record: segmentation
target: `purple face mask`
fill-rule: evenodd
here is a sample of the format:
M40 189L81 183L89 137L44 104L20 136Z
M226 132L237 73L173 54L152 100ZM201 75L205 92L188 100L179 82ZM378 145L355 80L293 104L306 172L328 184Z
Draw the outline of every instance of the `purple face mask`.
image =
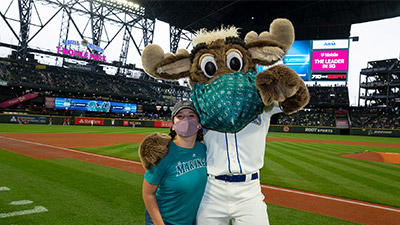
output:
M197 133L198 129L199 131L200 126L198 122L192 119L188 119L187 117L182 120L178 121L177 123L173 125L176 133L180 136L183 137L188 137L192 136Z

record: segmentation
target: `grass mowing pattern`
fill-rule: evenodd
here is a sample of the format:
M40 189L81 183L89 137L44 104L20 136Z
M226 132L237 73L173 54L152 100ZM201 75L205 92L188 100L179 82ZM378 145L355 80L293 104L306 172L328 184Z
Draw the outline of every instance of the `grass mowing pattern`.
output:
M285 138L302 139L323 140L331 140L346 141L367 142L371 142L392 143L400 143L400 138L396 137L382 137L366 136L344 135L322 134L297 133L293 133L273 132L269 132L267 137L280 138Z
M347 145L316 143L282 142L268 142L264 162L264 166L261 171L260 183L302 190L354 199L393 206L400 207L400 193L397 191L400 186L400 164L365 161L341 157L340 155L367 151L400 153L400 148L395 148L367 146ZM89 148L77 148L79 150L139 161L137 151L139 144L120 144L112 146ZM315 136L308 134L308 137ZM286 137L291 137L291 135L286 135ZM316 135L318 138L322 135Z
M4 218L0 218L0 224L80 224L84 225L91 224L144 224L144 206L141 195L142 176L137 174L71 159L59 159L39 160L6 151L0 149L0 186L10 187L10 191L0 191L0 213L12 212L30 209L40 205L48 209L48 212ZM11 205L8 203L19 200L32 200L33 204L18 206Z
M261 171L260 183L331 195L400 207L400 193L397 191L400 186L400 164L364 161L342 157L339 155L365 151L367 147L371 151L394 152L400 152L399 148L381 148L377 147L311 143L279 142L268 142L264 162L264 166ZM79 148L79 150L96 153L139 161L137 151L139 144L133 143L96 148Z
M331 144L309 143L277 142L267 142L266 155L263 169L261 171L261 182L267 184L297 189L360 200L400 207L400 193L397 191L400 186L400 164L364 161L342 157L339 155L365 151L366 146L341 145ZM400 148L388 148L368 147L371 151L394 152L400 152Z
M118 143L120 144L110 146L98 147L77 148L74 148L74 149L82 151L94 153L104 155L121 158L136 161L140 161L138 150L140 143Z
M143 176L102 166L70 159L60 159L38 160L0 150L0 186L10 187L12 191L0 192L0 213L26 209L32 209L34 205L41 205L47 208L49 212L0 219L0 224L143 224L144 220L143 212L144 206L141 197L141 184ZM398 191L400 176L400 164L395 164L364 161L340 157L340 155L363 151L400 152L400 148L392 148L346 145L311 143L279 142L268 142L266 149L265 165L261 172L261 183L345 197L400 207L400 195ZM168 133L168 129L162 128L66 126L31 125L0 124L0 133L146 133L159 132ZM269 204L268 207L271 224L352 224L345 221L310 213ZM400 143L399 138L390 138L312 134L303 134L269 133L267 137L273 137L330 140L343 140L375 142ZM80 150L139 161L137 150L139 143L119 143L119 145L96 148L79 148ZM33 200L33 204L22 206L12 206L7 203L18 200Z
M48 209L48 212L3 218L0 218L0 224L46 224L57 225L72 224L76 225L101 224L113 225L132 224L144 224L144 206L141 196L141 186L144 176L111 168L72 159L53 159L39 160L6 151L0 149L0 187L9 187L10 191L0 191L0 213L5 213L32 209L36 206L42 206ZM353 223L316 214L269 204L268 209L271 224L317 224L333 224L344 225ZM16 206L8 203L20 200L32 200L32 204Z
M93 126L95 127L87 126L82 126L74 125L68 126L56 125L48 126L50 125L28 124L30 125L7 124L0 124L0 133L110 133L133 134L148 134L156 132L168 133L170 131L166 128L156 128L134 127L136 128L128 127L122 127L100 126Z

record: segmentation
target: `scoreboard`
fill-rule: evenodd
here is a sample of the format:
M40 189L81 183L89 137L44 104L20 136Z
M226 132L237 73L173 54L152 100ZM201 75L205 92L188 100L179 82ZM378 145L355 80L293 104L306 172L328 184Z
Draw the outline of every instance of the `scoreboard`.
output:
M348 68L349 44L349 39L340 39L338 40L324 40L312 41L312 53L311 74L310 81L346 81L347 79Z
M315 40L295 41L291 48L280 63L283 64L296 71L299 76L305 81L347 81L348 70L349 46L349 39L337 39L335 40Z

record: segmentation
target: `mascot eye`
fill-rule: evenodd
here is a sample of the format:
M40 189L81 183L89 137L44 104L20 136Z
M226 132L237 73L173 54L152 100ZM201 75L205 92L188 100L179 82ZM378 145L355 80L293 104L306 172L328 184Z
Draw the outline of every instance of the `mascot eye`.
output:
M207 56L202 57L200 64L201 70L205 73L203 74L209 78L212 78L215 74L218 68L215 61L214 57L212 56L207 55Z
M227 66L231 69L235 71L240 71L242 68L243 64L242 57L240 53L234 50L227 52Z

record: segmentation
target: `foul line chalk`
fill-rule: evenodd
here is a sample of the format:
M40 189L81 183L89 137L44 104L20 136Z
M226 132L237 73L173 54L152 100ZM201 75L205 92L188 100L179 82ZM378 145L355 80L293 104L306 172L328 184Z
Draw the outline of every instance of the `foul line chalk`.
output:
M8 191L11 190L7 187L0 187L0 191Z
M54 146L51 145L34 142L23 140L0 136L0 138L8 139L11 140L18 141L31 144L39 145L62 150L67 151L83 154L84 154L97 157L111 159L113 160L126 162L135 164L142 165L140 162L124 159L114 157L106 156L98 154L91 153L82 151L75 150L62 147Z
M387 207L379 206L366 203L364 203L348 200L337 198L320 195L309 193L298 191L287 189L276 187L265 185L262 184L261 187L269 189L273 189L288 192L311 196L319 198L334 200L336 201L349 203L350 204L361 205L374 208L397 212L400 212L400 210ZM111 157L97 154L80 151L70 149L61 147L44 144L28 141L0 136L0 138L3 138L11 140L19 141L27 143L39 145L58 149L89 155L98 157L102 158L106 158L114 160L127 162L135 164L142 164L139 162Z
M348 203L350 204L359 205L367 207L376 208L384 210L392 211L400 213L400 210L398 209L391 208L382 206L376 205L360 202L344 199L326 196L310 193L293 190L282 188L265 185L261 184L261 187L268 189L272 189L282 191L304 195L310 196L318 198L326 199L335 201Z
M33 203L33 201L29 200L22 200L18 201L14 201L9 203L11 205L25 205Z
M17 216L30 214L37 213L46 212L48 211L45 207L41 206L37 206L33 208L35 209L28 210L18 211L7 213L0 213L0 218L3 218Z

